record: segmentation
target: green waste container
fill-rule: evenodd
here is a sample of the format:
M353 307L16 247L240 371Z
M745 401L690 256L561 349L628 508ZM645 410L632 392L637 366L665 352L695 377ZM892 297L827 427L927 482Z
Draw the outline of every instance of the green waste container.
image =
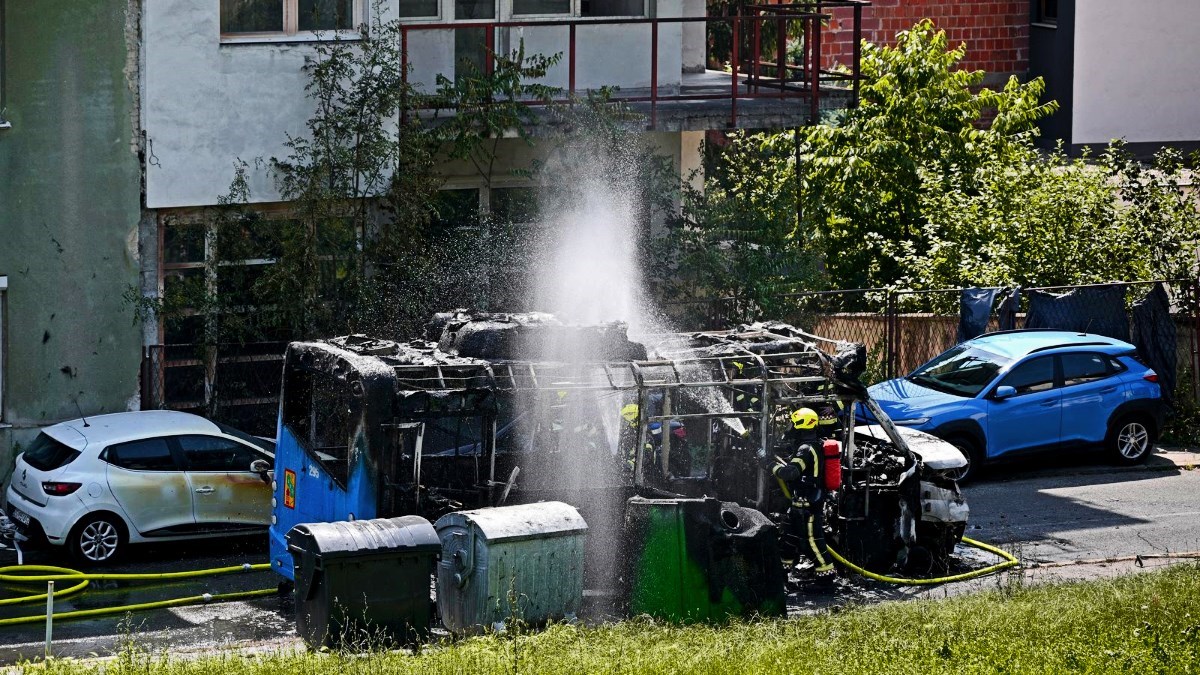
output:
M718 621L737 616L782 616L786 609L785 575L779 551L777 527L758 510L710 499L650 499L635 497L626 502L626 533L629 549L630 609L633 614L645 614L672 621Z
M431 523L418 515L397 518L342 522L299 524L287 533L288 546L294 561L294 590L297 633L312 648L328 647L387 646L416 643L428 637L432 612L431 581L441 543Z
M552 501L448 513L434 524L442 543L442 553L437 569L437 595L442 624L457 635L480 633L488 629L502 629L513 617L534 625L577 616L583 601L584 551L588 526L575 508L565 503Z

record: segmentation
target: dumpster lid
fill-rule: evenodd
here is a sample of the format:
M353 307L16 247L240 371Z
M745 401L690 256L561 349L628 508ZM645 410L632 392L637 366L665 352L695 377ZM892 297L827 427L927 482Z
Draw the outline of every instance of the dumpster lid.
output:
M436 532L428 520L418 516L409 515L395 518L319 523L305 523L294 526L287 534L289 548L319 552L323 559L401 552L421 552L440 551L441 544Z
M466 527L471 523L485 540L492 542L523 539L537 536L556 535L560 536L585 532L589 527L575 508L563 502L552 501L520 505L488 508L450 513L439 518L434 527L440 532L449 527Z

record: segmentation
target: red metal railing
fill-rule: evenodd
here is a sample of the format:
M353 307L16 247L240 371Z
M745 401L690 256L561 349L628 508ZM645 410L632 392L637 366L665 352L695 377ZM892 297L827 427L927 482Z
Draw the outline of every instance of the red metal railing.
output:
M835 0L830 2L753 5L738 8L733 16L649 18L553 19L441 23L414 23L401 26L401 65L406 85L412 68L419 66L410 52L410 34L431 31L484 30L484 70L490 74L495 66L497 29L567 27L566 44L554 52L566 54L566 96L543 100L522 101L528 105L560 104L574 101L578 93L578 54L579 29L603 26L646 26L649 31L649 90L614 94L613 100L629 103L649 103L650 128L657 127L659 102L730 101L730 126L737 126L739 100L768 99L794 99L809 106L809 119L814 122L820 113L822 86L835 87L850 93L849 105L855 105L858 97L862 7L870 3L859 0ZM729 93L705 90L702 85L689 87L683 75L668 80L680 85L677 92L662 91L659 62L660 25L725 23L731 26L732 50L728 65ZM833 30L827 24L831 16L824 11L837 8L852 8L853 62L837 69L822 62L822 34ZM763 58L763 26L774 25L775 52L770 59ZM789 62L789 43L799 48L795 62ZM434 102L423 107L439 107Z

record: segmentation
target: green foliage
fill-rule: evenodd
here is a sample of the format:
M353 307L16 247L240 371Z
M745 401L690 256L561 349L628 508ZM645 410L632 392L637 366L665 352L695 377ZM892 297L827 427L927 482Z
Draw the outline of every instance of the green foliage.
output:
M1118 142L1098 156L1070 158L1061 151L1045 153L1034 148L1037 120L1056 111L1056 102L1040 103L1044 87L1040 78L1023 84L1012 78L998 91L982 87L984 72L959 69L966 47L952 47L944 34L926 20L898 35L896 47L863 44L861 105L822 124L791 132L733 136L727 148L710 151L705 193L686 192L683 225L679 232L678 278L671 288L675 296L733 296L738 318L780 311L778 293L828 286L833 288L890 287L925 289L968 286L1051 285L1187 277L1193 274L1200 232L1200 211L1187 189L1189 164L1179 153L1165 149L1150 167L1135 161Z
M562 90L538 82L561 60L561 53L550 56L536 54L526 55L523 38L510 56L496 53L487 55L493 65L490 71L469 60L460 61L460 74L454 81L442 75L437 76L438 99L447 108L456 111L436 129L448 157L469 161L487 185L491 185L498 146L506 134L513 134L532 145L529 128L535 121L535 113L528 103L549 104Z
M142 300L139 293L130 293L136 315L156 313L166 321L169 334L202 344L296 339L359 331L389 336L418 334L432 312L458 306L488 307L491 294L505 295L510 286L500 279L518 259L517 238L508 224L446 217L449 204L436 166L448 158L468 160L490 186L499 139L513 134L531 143L529 100L550 101L556 91L536 83L560 58L525 54L523 44L510 55L489 54L495 65L486 71L464 60L456 80L439 79L438 90L430 95L413 88L401 70L400 22L376 19L353 41L335 39L313 43L314 56L305 66L307 94L315 105L304 134L287 137L287 155L268 160L287 209L252 208L246 164L238 160L229 192L191 226L205 251L206 267L169 278L163 298ZM439 113L448 108L455 112L439 121Z
M669 233L674 249L674 263L660 281L667 298L729 297L726 313L732 318L746 320L779 313L782 308L780 295L810 288L818 274L811 240L795 229L796 193L787 187L794 172L794 162L780 155L776 136L736 134L724 148L705 148L708 155L703 189L698 189L690 182L684 186L682 216Z
M1200 212L1181 187L1184 166L1178 153L1165 149L1151 168L1141 165L1115 143L1099 157L1067 158L1061 151L1045 155L1027 148L1013 154L1013 161L997 161L979 168L969 178L954 169L942 176L940 189L920 195L920 206L925 219L919 238L881 243L882 252L898 262L903 271L897 282L911 288L1018 285L1027 286L1064 285L1112 281L1188 277L1193 269L1196 243L1200 238Z
M887 245L908 245L920 251L929 245L922 198L943 188L945 177L952 176L967 193L974 190L977 173L1027 150L1036 120L1055 111L1056 103L1038 103L1045 87L1040 78L1023 84L1012 77L1000 91L980 87L985 73L956 68L965 56L965 46L950 48L945 34L926 20L899 34L895 48L863 43L861 105L845 113L837 124L809 127L801 140L804 211L802 227L822 243L833 287L848 288L889 285L898 280L904 268L888 255ZM989 111L995 113L990 126L979 125Z

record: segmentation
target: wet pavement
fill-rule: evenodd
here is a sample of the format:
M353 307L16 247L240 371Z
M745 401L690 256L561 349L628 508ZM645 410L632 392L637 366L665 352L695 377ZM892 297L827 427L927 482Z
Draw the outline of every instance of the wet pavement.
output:
M249 646L265 642L284 645L295 638L291 597L275 595L249 600L196 605L56 622L53 628L53 653L57 656L87 657L112 655L131 642L149 651L201 651L221 646ZM276 588L281 578L270 570L194 579L159 582L94 581L83 593L55 601L55 613L156 601L187 596ZM94 571L112 573L156 573L213 568L267 562L267 543L265 535L259 536L133 547L123 562ZM0 626L0 665L43 656L45 646L45 623L39 622L13 626ZM25 550L24 563L77 567L55 550ZM33 615L44 616L45 602L0 607L0 619ZM0 566L17 565L17 556L10 541L2 541L0 551ZM0 598L46 591L43 583L23 589L7 587L0 591ZM57 586L62 589L68 582L58 582Z
M1018 554L1024 567L970 581L928 587L898 586L856 577L840 577L831 588L800 587L789 594L789 615L895 600L944 597L987 589L1142 572L1196 558L1189 552L1200 551L1200 515L1193 498L1200 488L1200 454L1186 451L1158 452L1144 467L1116 468L1093 462L1010 467L994 472L990 479L964 488L972 512L968 535ZM57 622L54 628L54 653L58 656L107 656L133 641L142 650L199 655L218 647L279 650L303 648L296 635L291 597L275 595L262 598ZM266 537L260 537L136 547L123 563L104 570L114 572L165 572L267 562ZM56 611L138 603L203 593L223 593L277 587L281 578L269 571L157 584L97 582L82 595L56 602ZM42 656L44 649L44 622L18 626L0 626L0 666ZM958 572L998 562L992 554L961 546L956 552ZM44 614L44 603L0 607L0 618ZM72 565L52 551L27 551L25 563ZM0 566L16 565L16 552L0 543ZM12 597L14 589L4 588L0 597Z

